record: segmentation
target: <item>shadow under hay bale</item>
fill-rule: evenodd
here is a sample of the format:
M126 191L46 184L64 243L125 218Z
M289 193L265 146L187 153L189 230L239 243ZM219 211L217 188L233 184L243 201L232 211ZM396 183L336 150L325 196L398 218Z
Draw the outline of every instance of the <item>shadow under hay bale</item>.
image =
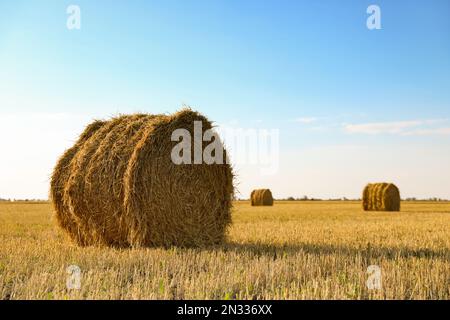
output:
M254 206L272 206L274 201L273 198L271 191L268 189L257 189L252 191L251 196L251 205Z
M225 163L221 164L174 164L170 154L179 141L171 141L172 133L177 129L187 130L194 138L194 121L201 121L203 132L213 127L205 117L189 109L185 109L172 115L154 115L140 114L120 116L104 122L98 121L88 126L76 144L61 157L53 173L51 184L51 197L59 226L79 245L100 245L124 247L159 246L202 246L220 243L224 240L227 228L231 222L231 211L233 191L233 176L231 166ZM196 142L192 140L192 156ZM203 149L210 143L202 141Z
M376 183L372 184L368 184L365 188L363 192L363 209L366 211L400 211L400 204L401 202L399 189L395 185L391 183Z

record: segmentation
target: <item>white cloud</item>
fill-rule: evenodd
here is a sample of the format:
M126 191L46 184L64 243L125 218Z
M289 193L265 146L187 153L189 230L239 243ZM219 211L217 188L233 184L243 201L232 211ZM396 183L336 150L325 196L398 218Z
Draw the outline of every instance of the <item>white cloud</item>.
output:
M404 130L409 128L416 127L424 123L420 121L401 121L397 122L372 123L360 124L347 124L344 129L349 133L353 133L376 134L382 134L387 133L392 134L396 134L404 132Z
M442 128L424 129L420 129L407 132L404 133L404 135L414 135L418 136L437 135L450 135L450 127L440 127Z
M377 134L395 134L407 136L414 135L445 135L450 134L450 128L446 127L432 127L438 124L448 121L447 119L431 119L427 120L419 120L407 121L387 122L369 123L359 124L345 124L344 129L347 133L356 134L355 133L376 135Z
M443 123L448 122L449 119L428 119L430 120L425 120L424 123L426 124L430 124L428 125Z
M318 119L314 117L302 117L294 119L294 122L305 124L310 124L317 121Z

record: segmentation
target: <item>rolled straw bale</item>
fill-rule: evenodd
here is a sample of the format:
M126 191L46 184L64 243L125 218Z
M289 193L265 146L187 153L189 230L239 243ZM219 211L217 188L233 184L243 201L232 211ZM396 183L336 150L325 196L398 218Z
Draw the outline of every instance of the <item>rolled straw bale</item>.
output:
M79 245L102 245L123 247L132 246L201 246L218 243L224 240L227 228L231 221L231 212L233 189L233 177L231 166L225 162L209 164L176 164L172 162L171 151L178 142L171 141L172 132L177 129L186 129L194 138L194 121L201 122L203 132L212 128L211 123L203 116L189 109L185 109L172 115L159 115L137 114L120 116L96 125L96 130L88 128L72 149L68 150L58 163L52 178L51 195L59 224ZM200 141L204 148L209 142ZM193 142L191 151L195 151Z
M75 145L69 149L62 155L54 169L51 181L51 186L50 197L52 200L54 206L55 212L60 213L55 215L58 225L77 243L81 245L86 245L89 241L86 237L87 235L80 232L76 223L69 213L69 209L65 204L63 199L64 197L64 188L70 175L70 165L72 160L79 150L88 139L106 123L102 121L95 121L87 126L85 130L81 135Z
M254 206L272 206L273 204L273 197L271 191L268 189L256 189L251 192L251 205Z
M391 183L372 183L374 184L369 184L364 188L363 195L363 209L366 211L400 211L400 202L401 202L399 189L395 185Z

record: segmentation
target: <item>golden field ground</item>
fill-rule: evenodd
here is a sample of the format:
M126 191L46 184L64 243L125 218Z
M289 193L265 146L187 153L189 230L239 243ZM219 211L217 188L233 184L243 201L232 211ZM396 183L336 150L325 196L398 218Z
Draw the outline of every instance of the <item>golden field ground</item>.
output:
M0 203L0 299L450 299L450 203L404 202L400 213L362 212L360 202L278 202L272 207L251 207L248 202L236 202L233 214L233 226L229 229L229 243L218 247L202 249L137 249L123 250L96 247L80 248L71 244L54 226L50 203ZM369 276L366 272L369 265L379 265L382 272L382 290L367 290L366 283ZM67 269L71 264L81 267L81 290L68 290L65 285L68 278Z

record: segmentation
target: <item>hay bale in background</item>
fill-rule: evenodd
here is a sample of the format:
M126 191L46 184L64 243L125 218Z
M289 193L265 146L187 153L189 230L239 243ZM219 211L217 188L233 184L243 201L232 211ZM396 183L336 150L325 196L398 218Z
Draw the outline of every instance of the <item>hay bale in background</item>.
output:
M254 206L272 206L274 201L272 195L271 191L268 189L256 189L251 192L251 197L250 195L251 201L251 205Z
M200 246L219 243L224 240L227 227L231 222L231 211L233 191L233 174L229 164L185 164L177 165L172 162L171 151L178 142L171 142L171 135L175 129L186 129L194 138L194 121L201 121L203 131L211 129L212 125L205 117L189 109L185 109L173 115L154 115L140 114L116 117L100 125L88 135L84 134L72 149L68 150L58 163L52 176L51 195L59 225L80 245L103 245L123 247L132 246ZM205 147L210 142L202 142Z
M399 189L395 185L391 183L376 183L372 184L368 184L364 189L363 194L363 209L366 211L400 211L400 202L401 202Z

